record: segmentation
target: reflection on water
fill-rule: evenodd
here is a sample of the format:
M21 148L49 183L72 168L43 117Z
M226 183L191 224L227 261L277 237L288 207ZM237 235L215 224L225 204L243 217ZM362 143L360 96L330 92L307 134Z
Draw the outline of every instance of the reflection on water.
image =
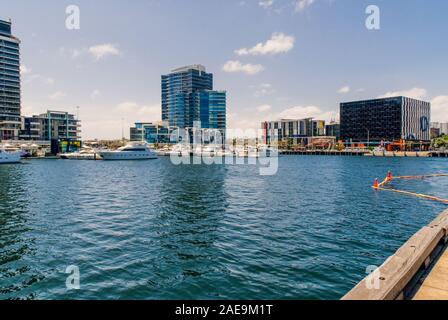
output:
M380 264L411 235L445 208L442 204L389 193L374 192L370 187L374 178L383 176L389 170L400 175L447 172L447 162L443 159L410 159L319 157L291 157L280 157L278 174L271 176L260 176L257 166L184 165L174 166L167 157L152 161L120 162L60 161L56 160L32 161L22 165L0 166L0 298L57 299L209 299L222 298L245 299L337 299L363 277L367 266ZM399 187L447 198L448 179L414 181ZM64 269L70 265L78 265L81 275L81 289L77 291L66 290Z
M22 292L43 278L32 264L25 263L27 259L35 254L34 239L27 236L31 226L28 224L28 208L29 204L26 200L28 191L24 182L23 175L22 166L10 165L0 166L0 294L6 298L18 295L24 298L35 298L33 293L23 295Z

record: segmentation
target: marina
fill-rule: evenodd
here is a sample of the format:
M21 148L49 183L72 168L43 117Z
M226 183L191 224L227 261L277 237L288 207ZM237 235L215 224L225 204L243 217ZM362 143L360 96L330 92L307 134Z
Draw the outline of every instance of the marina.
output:
M448 2L431 0L410 5L404 0L368 4L362 1L268 0L246 1L135 1L78 1L74 4L17 0L0 2L0 109L0 300L117 301L143 300L147 310L164 318L289 318L281 315L304 313L297 300L448 300L448 92L442 78L447 74L445 33Z
M260 176L256 166L238 165L173 165L168 156L149 161L102 161L26 160L21 164L0 166L0 221L0 232L4 246L0 254L2 275L11 274L0 281L0 298L67 299L182 299L340 299L365 277L367 265L380 265L420 229L435 219L447 207L443 203L386 192L377 192L371 188L373 176L383 177L389 169L397 176L446 172L446 159L439 158L327 157L323 156L303 157L279 156L279 170L275 176ZM448 182L443 176L420 180L395 180L396 187L445 198ZM65 290L66 267L74 264L80 268L83 291L69 291Z

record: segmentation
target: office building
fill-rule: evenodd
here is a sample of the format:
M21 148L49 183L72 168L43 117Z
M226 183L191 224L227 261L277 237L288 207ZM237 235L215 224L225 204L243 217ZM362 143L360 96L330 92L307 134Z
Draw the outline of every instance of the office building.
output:
M19 137L21 140L36 141L50 141L52 153L55 154L59 152L67 152L76 150L81 147L81 121L77 119L74 115L67 112L59 111L46 111L48 112L38 115L34 115L30 117L21 117L21 127Z
M341 140L348 141L376 144L374 143L401 141L430 141L430 103L406 97L391 97L378 99L359 101L340 103Z
M134 127L130 127L130 141L144 141L151 144L165 144L174 143L177 141L170 139L170 134L176 129L173 127L168 127L167 123L161 122L151 123L153 122L137 122Z
M265 144L272 144L274 139L278 139L278 142L285 143L292 145L307 145L309 142L311 137L325 136L325 121L321 120L314 120L310 117L305 119L284 119L276 121L270 121L262 122L263 138Z
M18 138L19 131L21 123L20 115L21 105L20 64L20 40L11 34L11 21L6 21L0 20L0 140L13 140Z
M200 113L200 120L201 128L214 129L219 130L224 138L226 126L226 91L214 91L208 90L206 91L201 91L198 93L199 97Z
M330 136L335 137L338 141L340 138L340 124L336 122L331 122L331 123L326 125L325 128L325 132L326 136Z
M216 129L224 132L226 125L226 91L213 91L213 74L207 73L205 67L201 65L191 65L172 70L171 73L161 76L162 100L162 121L167 122L169 127L177 127L181 129L190 129L194 128L203 129Z

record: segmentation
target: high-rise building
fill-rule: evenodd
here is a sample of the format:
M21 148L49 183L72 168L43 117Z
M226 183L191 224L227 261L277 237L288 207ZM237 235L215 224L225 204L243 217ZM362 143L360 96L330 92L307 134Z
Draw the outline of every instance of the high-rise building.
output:
M200 119L202 128L206 128L224 130L226 127L226 91L212 91L209 90L205 91L201 91L198 93L199 97L200 111Z
M354 142L391 142L400 140L413 141L430 141L430 103L406 97L396 97L340 103L341 139L346 141L350 140Z
M194 128L217 129L224 131L226 127L226 91L213 91L213 74L207 73L205 67L201 65L191 65L172 70L171 73L161 76L162 98L162 121L166 121L169 126L184 129Z
M20 78L20 57L19 52L20 40L12 35L11 30L11 21L0 20L0 140L12 140L18 138L21 123L20 116L21 103Z

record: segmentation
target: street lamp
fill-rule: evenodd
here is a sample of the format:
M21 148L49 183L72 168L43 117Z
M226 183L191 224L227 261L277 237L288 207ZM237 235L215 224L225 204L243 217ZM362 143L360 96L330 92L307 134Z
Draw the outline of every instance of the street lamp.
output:
M370 130L366 128L367 132L367 147L369 150L370 144Z

